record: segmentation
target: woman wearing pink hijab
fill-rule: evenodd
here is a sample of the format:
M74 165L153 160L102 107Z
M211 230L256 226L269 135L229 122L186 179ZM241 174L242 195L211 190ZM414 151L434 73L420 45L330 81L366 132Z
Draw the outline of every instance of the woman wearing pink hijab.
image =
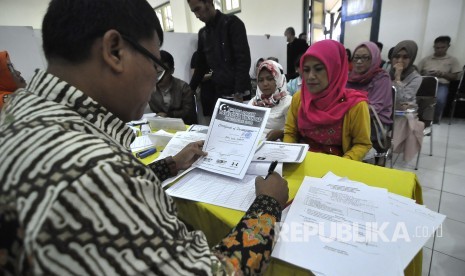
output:
M327 153L341 156L345 158L361 161L371 147L370 134L370 120L366 93L346 88L348 67L348 63L345 49L343 45L336 41L330 40L323 40L312 45L302 57L301 64L303 83L301 91L294 94L287 116L284 132L284 142L297 143L306 143L310 145L310 151Z
M380 67L381 61L381 56L378 46L374 43L369 41L360 44L355 49L352 60L353 66L353 70L350 72L347 87L353 89L362 90L367 92L370 105L373 106L381 121L384 125L388 126L392 124L391 114L392 112L392 86L389 74Z

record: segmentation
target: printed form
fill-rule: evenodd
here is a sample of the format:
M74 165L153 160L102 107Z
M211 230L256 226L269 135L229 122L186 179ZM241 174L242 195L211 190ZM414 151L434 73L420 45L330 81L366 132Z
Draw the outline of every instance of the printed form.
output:
M381 189L370 190L348 184L328 183L318 178L306 177L303 182L291 206L285 221L280 230L278 241L273 251L272 256L310 270L316 274L325 275L403 275L395 243L383 242L375 242L369 239L376 236L378 229L373 228L368 222L385 221L387 212L383 212L381 207L388 205L386 191ZM392 229L384 229L387 236L392 235Z
M301 163L305 158L309 148L309 144L286 143L282 142L278 142L264 141L258 148L254 156L253 161L262 162L271 162L276 160L280 162L287 163Z
M243 211L247 211L255 199L255 176L251 175L246 175L242 180L236 179L197 169L194 169L187 175L180 180L174 185L167 189L166 193L171 196L191 200L198 201L224 207Z
M194 166L212 172L236 178L242 179L246 173L257 147L259 141L267 122L270 110L266 108L251 106L223 99L219 99L216 104L215 108L203 149L209 155L199 159Z

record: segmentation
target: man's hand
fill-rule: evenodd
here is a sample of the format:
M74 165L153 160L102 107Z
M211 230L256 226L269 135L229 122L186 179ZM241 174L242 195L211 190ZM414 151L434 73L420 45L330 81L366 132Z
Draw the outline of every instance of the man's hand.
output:
M283 209L288 201L289 196L289 192L288 185L287 181L282 178L278 173L274 172L273 174L269 176L266 180L262 177L258 176L255 181L256 196L262 195L266 195L272 197L277 200L280 204Z
M208 155L207 154L207 153L202 151L202 146L203 148L204 140L190 143L182 149L179 153L174 156L173 155L173 159L176 163L176 166L178 170L184 170L189 168L199 157Z

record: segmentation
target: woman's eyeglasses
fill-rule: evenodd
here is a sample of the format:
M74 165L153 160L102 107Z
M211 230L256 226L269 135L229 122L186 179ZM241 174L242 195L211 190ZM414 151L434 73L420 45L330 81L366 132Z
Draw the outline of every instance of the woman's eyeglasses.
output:
M357 62L360 61L365 62L371 60L371 57L369 56L354 56L353 58L353 62Z
M168 70L161 60L156 57L145 48L133 39L128 36L122 34L122 38L128 42L133 48L153 61L154 63L154 67L157 72L157 83L160 82L164 75L166 71L167 70Z

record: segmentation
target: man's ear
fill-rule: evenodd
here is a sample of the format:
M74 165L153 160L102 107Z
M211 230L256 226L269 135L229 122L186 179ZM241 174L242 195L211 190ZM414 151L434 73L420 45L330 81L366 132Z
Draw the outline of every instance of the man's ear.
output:
M127 51L125 51L125 44L123 39L121 35L118 31L114 30L109 30L103 35L102 42L102 51L101 53L104 61L110 68L116 72L120 73L124 70L123 62L123 58Z

